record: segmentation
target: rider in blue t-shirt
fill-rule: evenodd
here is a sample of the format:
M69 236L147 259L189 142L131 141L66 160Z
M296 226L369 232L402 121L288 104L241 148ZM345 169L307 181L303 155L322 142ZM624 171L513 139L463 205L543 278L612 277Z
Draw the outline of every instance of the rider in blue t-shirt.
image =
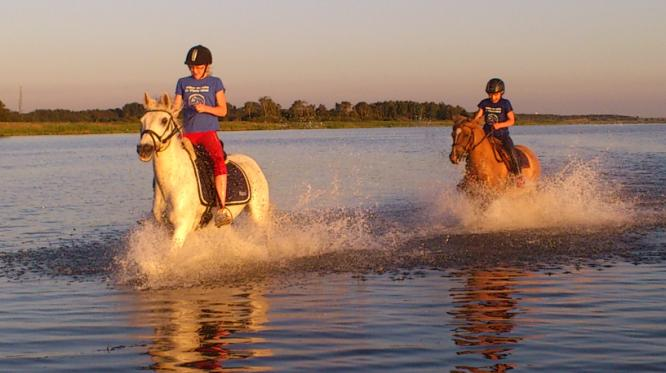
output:
M515 122L515 118L513 108L510 101L502 97L505 90L505 86L503 80L496 78L489 80L486 86L486 91L488 98L482 100L478 105L479 109L474 118L474 121L484 116L484 131L499 139L502 143L510 159L510 170L516 177L516 182L519 186L524 183L515 152L513 142L509 134L509 127L513 126Z
M212 54L209 49L201 45L193 46L188 52L185 61L191 75L178 79L175 91L174 107L178 108L182 107L184 127L183 136L189 139L192 143L204 146L210 155L214 165L214 177L219 207L214 213L214 222L218 227L232 222L233 218L231 212L225 207L227 182L227 170L224 158L224 150L217 136L219 128L219 118L227 115L227 106L224 85L220 79L211 75Z
M182 112L183 116L184 129L186 133L214 131L219 131L219 121L218 116L209 112L198 112L195 106L199 104L217 106L218 104L217 96L218 92L225 93L225 88L222 82L218 77L208 75L199 79L189 76L178 79L175 91L176 95L181 96L184 104Z

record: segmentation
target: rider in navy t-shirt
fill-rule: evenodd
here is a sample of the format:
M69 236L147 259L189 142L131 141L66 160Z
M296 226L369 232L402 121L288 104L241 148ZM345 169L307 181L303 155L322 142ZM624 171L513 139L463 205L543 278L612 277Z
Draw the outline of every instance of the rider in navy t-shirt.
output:
M509 131L508 127L496 128L492 127L497 123L506 122L508 121L508 113L514 112L510 101L501 97L498 102L493 102L491 98L487 98L478 103L478 108L482 110L485 122L484 127L484 131L487 133L494 129L493 136L498 137L504 137L509 135Z
M519 186L524 183L519 165L515 154L514 145L509 133L508 127L514 125L515 119L512 105L510 101L502 97L505 90L504 82L500 79L494 78L489 80L486 86L486 91L488 98L482 100L478 105L479 109L474 118L474 120L484 116L484 131L501 140L502 144L510 158L510 170L516 177L516 181Z

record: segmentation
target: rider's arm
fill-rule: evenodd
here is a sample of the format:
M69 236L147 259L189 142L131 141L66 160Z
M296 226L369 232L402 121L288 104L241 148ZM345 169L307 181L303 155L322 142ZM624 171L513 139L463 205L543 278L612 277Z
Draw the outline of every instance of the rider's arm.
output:
M475 115L472 121L476 121L478 119L483 116L484 112L485 111L481 108L479 108L479 109Z
M182 95L176 95L174 101L172 105L172 108L177 110L181 108L183 102Z
M212 114L219 117L224 117L227 113L227 106L226 97L223 90L221 90L216 93L217 106L211 106L200 104L194 106L195 110L200 113L203 112Z
M515 122L515 118L514 113L513 111L509 111L507 114L507 121L495 123L493 126L494 129L498 129L512 126Z

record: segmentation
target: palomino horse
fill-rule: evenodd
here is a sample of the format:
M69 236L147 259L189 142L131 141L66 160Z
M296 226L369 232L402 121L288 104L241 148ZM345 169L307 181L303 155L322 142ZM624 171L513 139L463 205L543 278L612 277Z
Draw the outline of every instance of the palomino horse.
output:
M141 160L147 162L153 159L154 179L154 197L152 213L157 222L162 222L165 215L168 221L173 227L172 247L182 247L188 234L199 226L202 216L208 208L200 202L198 181L196 177L193 163L181 137L182 129L177 119L180 109L173 109L170 97L164 93L159 102L144 94L146 114L141 119L142 127L137 151ZM267 218L269 205L268 184L263 172L252 158L241 154L230 154L227 160L240 168L248 181L250 198L246 203L227 206L235 219L247 205L254 222L261 223Z
M454 125L452 131L453 142L449 159L454 164L458 164L461 160L466 159L466 165L464 178L457 186L470 194L483 193L488 191L499 192L510 186L510 171L491 141L490 136L486 135L479 121L473 122L463 116L459 116L454 119ZM540 163L535 153L527 147L522 145L515 146L517 155L524 176L527 182L535 182L541 174Z

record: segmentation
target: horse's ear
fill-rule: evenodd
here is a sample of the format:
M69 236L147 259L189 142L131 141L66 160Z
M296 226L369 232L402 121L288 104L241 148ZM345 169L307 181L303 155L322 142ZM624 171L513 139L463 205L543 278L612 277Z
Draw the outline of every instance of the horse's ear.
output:
M457 125L464 122L469 120L468 118L462 115L458 114L456 114L452 119L455 125Z
M163 94L160 101L165 107L170 108L171 106L171 100L168 94L164 93Z
M154 106L156 102L156 101L151 98L147 92L144 92L144 108L147 109Z

